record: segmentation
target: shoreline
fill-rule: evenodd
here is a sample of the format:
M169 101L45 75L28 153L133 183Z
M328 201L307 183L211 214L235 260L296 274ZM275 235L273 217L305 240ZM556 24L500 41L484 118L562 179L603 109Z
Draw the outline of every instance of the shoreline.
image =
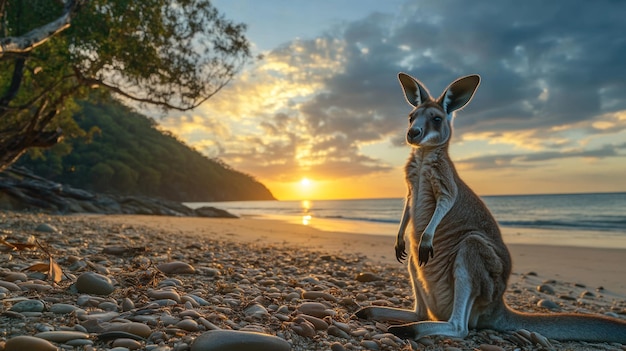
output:
M156 229L174 230L183 234L246 243L259 243L289 247L294 247L333 254L356 254L365 257L375 263L403 267L396 261L394 251L395 235L358 234L340 231L332 231L329 225L322 229L273 218L243 218L235 219L124 215L107 215L101 217L106 221L141 224ZM587 247L572 245L560 245L554 240L522 240L524 233L518 228L505 228L502 233L513 260L512 281L514 276L533 272L546 280L553 279L567 283L585 284L590 291L602 287L606 293L626 299L626 248ZM530 234L535 235L540 231L535 230ZM510 237L518 240L508 240ZM581 240L577 244L585 242Z

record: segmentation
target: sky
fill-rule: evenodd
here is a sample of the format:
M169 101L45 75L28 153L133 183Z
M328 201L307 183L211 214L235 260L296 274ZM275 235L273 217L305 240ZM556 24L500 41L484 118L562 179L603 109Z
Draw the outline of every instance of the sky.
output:
M396 75L403 71L421 80L434 96L439 96L449 83L462 76L479 73L482 82L470 104L456 114L450 154L462 179L480 195L601 192L626 191L626 20L626 2L617 0L524 1L456 0L429 1L283 0L215 0L214 4L227 18L247 24L247 35L255 55L262 54L263 58L247 65L225 89L192 112L170 114L158 120L161 127L174 133L196 149L260 180L280 200L402 197L407 193L402 170L411 149L404 140L411 106L406 103Z

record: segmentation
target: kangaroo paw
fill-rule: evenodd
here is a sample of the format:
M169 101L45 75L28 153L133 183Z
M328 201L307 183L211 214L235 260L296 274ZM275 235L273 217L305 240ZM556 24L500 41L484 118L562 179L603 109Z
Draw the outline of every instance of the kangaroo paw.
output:
M401 244L396 244L395 249L396 258L398 262L403 263L407 256L407 254L405 250L404 244L400 245Z
M392 326L388 328L388 332L389 332L400 338L405 339L415 339L416 335L415 329L413 324L406 324L402 325Z
M434 250L432 246L433 245L424 245L420 243L418 255L418 260L419 266L422 266L427 264L429 260L429 259L434 257Z

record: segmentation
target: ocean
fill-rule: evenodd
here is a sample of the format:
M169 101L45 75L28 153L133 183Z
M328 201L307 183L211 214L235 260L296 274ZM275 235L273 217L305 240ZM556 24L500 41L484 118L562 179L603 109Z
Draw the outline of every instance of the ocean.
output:
M580 194L485 196L481 197L501 226L506 241L513 242L563 245L626 248L626 193L588 193ZM325 200L283 201L253 201L198 203L186 203L191 207L212 206L224 209L241 217L253 217L282 220L327 230L366 234L396 235L404 203L403 198L381 199Z

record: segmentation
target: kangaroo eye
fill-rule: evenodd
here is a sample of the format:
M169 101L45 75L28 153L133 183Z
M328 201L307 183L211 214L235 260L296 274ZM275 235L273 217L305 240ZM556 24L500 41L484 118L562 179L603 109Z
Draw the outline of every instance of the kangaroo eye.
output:
M441 117L434 117L433 120L434 122L439 123L443 120L442 119Z

